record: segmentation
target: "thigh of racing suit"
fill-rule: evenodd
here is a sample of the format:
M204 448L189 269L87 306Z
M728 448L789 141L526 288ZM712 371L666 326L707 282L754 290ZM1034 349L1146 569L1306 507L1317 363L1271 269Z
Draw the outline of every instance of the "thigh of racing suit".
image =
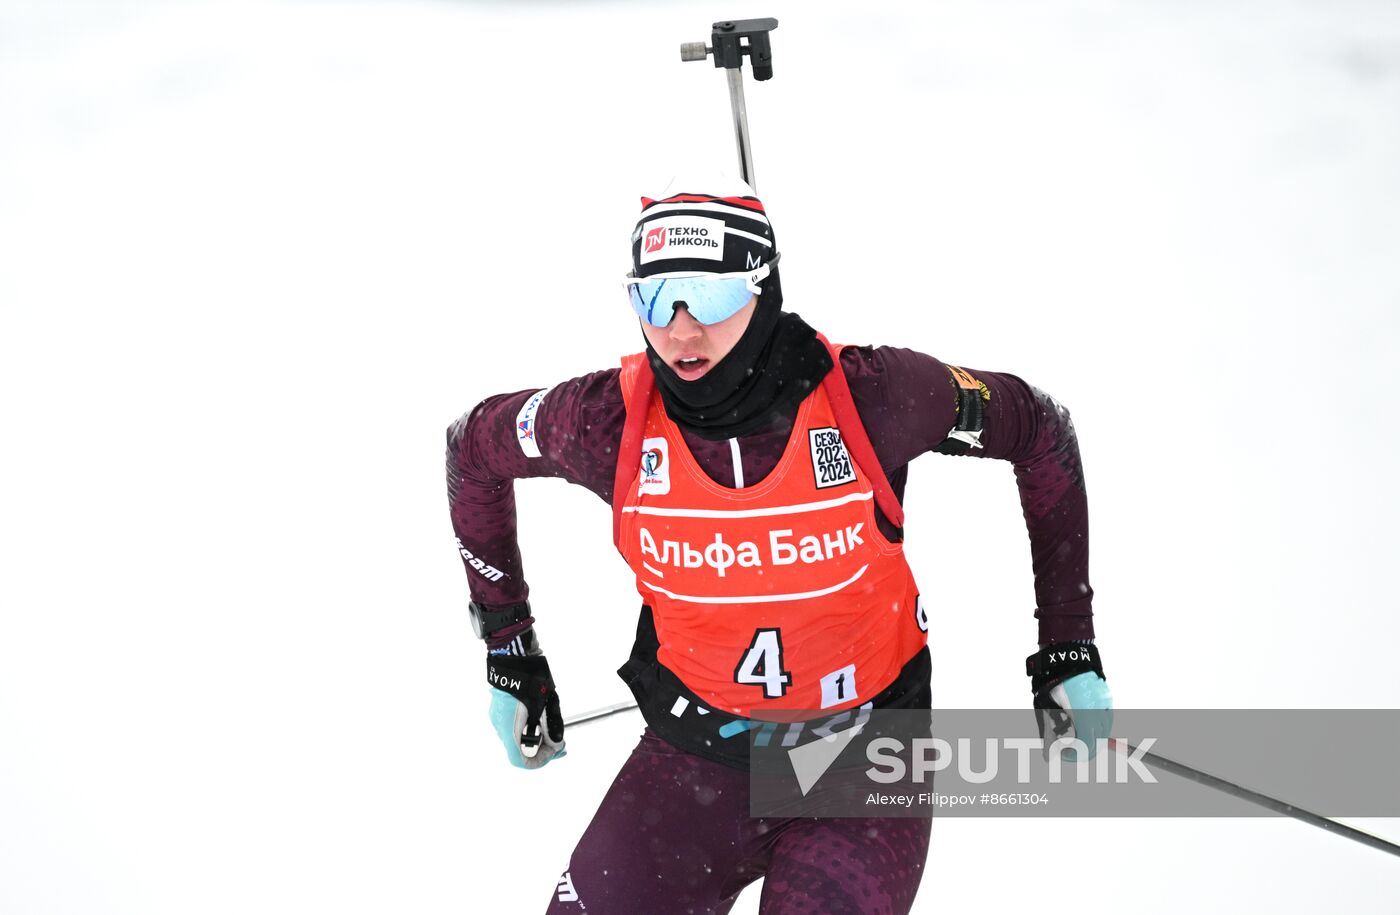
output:
M767 850L758 822L749 817L748 773L678 750L648 730L622 767L576 847L548 909L549 915L596 913L603 915L725 915L741 889L764 873Z
M590 912L606 915L725 915L743 888L767 873L761 903L761 915L847 915L901 915L908 912L920 881L928 848L930 821L926 818L811 819L749 817L749 773L703 759L671 746L648 730L623 766L574 851L550 902L547 915L577 915Z
M910 910L923 874L929 845L931 821L928 817L890 818L821 818L787 822L774 846L763 887L759 915L906 915Z

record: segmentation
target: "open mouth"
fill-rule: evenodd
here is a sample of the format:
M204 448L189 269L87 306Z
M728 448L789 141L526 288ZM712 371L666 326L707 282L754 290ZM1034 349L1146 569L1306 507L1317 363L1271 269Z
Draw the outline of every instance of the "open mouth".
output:
M692 356L673 360L672 367L683 380L695 380L704 375L709 369L710 361L704 357Z

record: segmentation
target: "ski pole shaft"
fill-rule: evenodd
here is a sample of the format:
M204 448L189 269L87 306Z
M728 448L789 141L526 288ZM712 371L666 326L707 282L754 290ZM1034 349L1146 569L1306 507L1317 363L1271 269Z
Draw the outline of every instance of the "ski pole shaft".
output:
M623 702L579 714L565 719L564 726L569 727L596 720L636 708L637 702Z
M743 70L736 68L726 71L728 82L739 164L742 179L757 193L756 179L754 175L751 147L750 143L743 84Z
M1178 776L1344 837L1400 857L1400 846L1379 837L1264 794L1255 791L1149 751L1137 753L1142 762ZM1120 738L1109 738L1109 746L1118 752L1131 755L1137 748Z

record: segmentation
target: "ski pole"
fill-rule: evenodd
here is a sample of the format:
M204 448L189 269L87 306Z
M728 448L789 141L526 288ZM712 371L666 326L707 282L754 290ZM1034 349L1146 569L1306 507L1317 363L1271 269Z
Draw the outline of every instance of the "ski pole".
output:
M566 718L564 722L566 728L585 723L637 708L637 704L634 700L607 706Z
M1400 846L1366 832L1255 791L1149 751L1142 751L1138 757L1146 764L1155 766L1167 772L1333 833L1400 857ZM1117 752L1131 754L1137 748L1120 738L1108 738L1108 744Z
M712 27L711 46L707 47L704 42L688 42L681 45L681 61L703 60L708 54L713 54L715 67L726 69L741 177L756 193L756 186L744 95L742 64L744 55L749 54L754 77L758 81L769 80L773 75L771 45L768 33L777 28L779 22L773 18L715 22Z

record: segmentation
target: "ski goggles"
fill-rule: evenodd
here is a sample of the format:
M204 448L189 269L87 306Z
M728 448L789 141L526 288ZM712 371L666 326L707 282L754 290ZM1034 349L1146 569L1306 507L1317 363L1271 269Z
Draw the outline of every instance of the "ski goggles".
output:
M715 324L730 317L747 304L751 297L761 293L760 283L767 278L780 257L775 253L772 259L753 270L739 273L714 274L689 272L637 277L629 274L624 280L634 312L643 320L656 327L665 327L671 322L677 303L683 303L691 317L703 325Z

